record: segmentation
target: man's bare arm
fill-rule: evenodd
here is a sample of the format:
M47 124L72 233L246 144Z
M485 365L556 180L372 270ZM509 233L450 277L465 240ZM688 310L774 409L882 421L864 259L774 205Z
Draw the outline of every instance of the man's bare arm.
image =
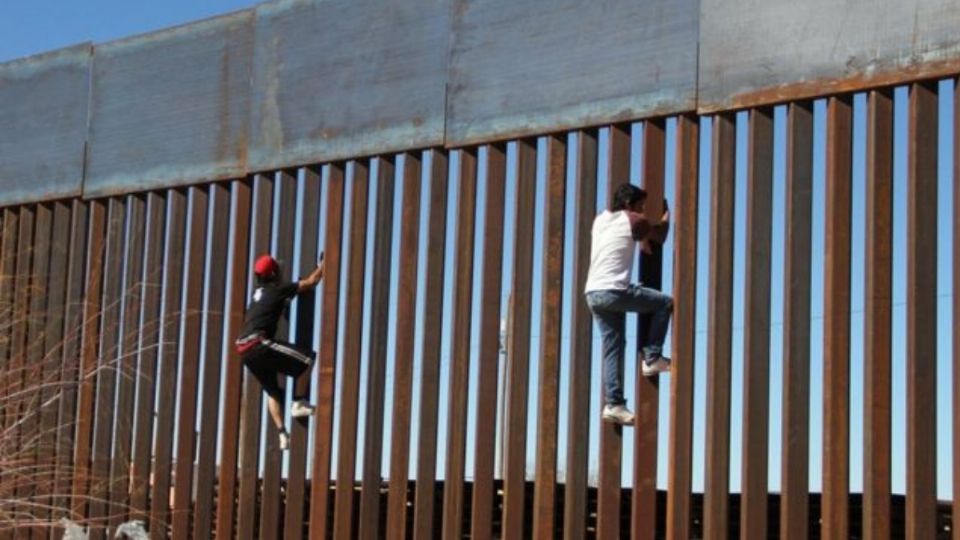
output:
M298 285L298 292L304 292L314 288L322 280L324 273L324 263L322 257L316 268L306 277L299 280Z

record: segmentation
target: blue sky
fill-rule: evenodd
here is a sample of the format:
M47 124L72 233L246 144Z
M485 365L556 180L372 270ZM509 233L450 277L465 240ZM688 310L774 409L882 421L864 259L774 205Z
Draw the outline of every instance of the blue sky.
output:
M85 41L102 42L247 7L255 2L232 0L173 0L161 3L109 0L78 2L35 0L31 2L5 2L0 8L0 62ZM950 340L952 336L950 262L952 256L951 217L953 211L951 177L953 137L952 128L952 83L941 84L940 167L938 306L938 494L941 499L950 497L951 479ZM896 91L895 127L893 433L893 489L902 493L905 488L905 410L906 388L905 355L906 303L906 91ZM851 491L860 491L863 484L859 459L863 449L863 333L865 100L862 95L856 97L854 114L853 283L851 326ZM824 223L824 163L825 107L822 101L815 106L815 126L811 362L811 491L819 491L822 420L823 253ZM783 107L776 110L775 145L771 355L770 489L779 492L780 395L783 305L784 172L785 120ZM700 222L694 453L694 490L702 490L703 481L706 384L707 270L710 185L709 181L710 121L705 119L701 131ZM731 490L739 492L742 399L744 258L746 185L746 117L738 117L736 242L731 454ZM534 264L530 410L528 437L528 475L532 471L536 432L537 360L539 353L539 306L541 262L542 212L538 210ZM511 276L514 173L507 177L506 236L502 305L506 308ZM561 412L566 410L570 340L569 308L576 292L569 286L565 289L561 394ZM457 192L453 181L449 200L446 291L452 291L453 261ZM662 392L659 476L659 486L666 486L668 392ZM667 195L673 197L674 122L668 122ZM632 179L639 182L642 129L634 129ZM441 405L445 400L449 362L449 332L444 333ZM472 355L478 351L479 281L474 287L474 322ZM484 208L485 151L480 152L478 208ZM424 185L420 232L426 232L429 189ZM440 457L445 450L446 411L440 406ZM596 475L596 422L591 437L591 475ZM625 378L627 395L632 399L635 367L629 365ZM601 157L598 201L604 200L605 157ZM665 257L664 286L669 291L672 271L670 257ZM599 341L595 341L594 386L599 384ZM422 333L423 286L418 295L418 335ZM566 272L569 276L573 237L567 236ZM626 431L624 456L632 455L632 433ZM447 294L444 319L450 325L452 294ZM476 395L471 395L469 431L472 435ZM543 153L538 178L538 201L543 193ZM624 459L624 484L630 482L630 459ZM601 131L600 156L606 156L606 131ZM394 254L399 248L399 217L394 230ZM483 255L478 242L474 267L479 271ZM517 155L512 144L507 155L511 171ZM420 264L422 285L426 246L422 242ZM572 199L572 177L568 178L568 218ZM561 470L565 462L565 445L561 442L559 460ZM390 343L397 313L391 308ZM468 452L467 477L472 476L473 461ZM561 417L560 440L565 441L566 426ZM390 419L385 420L385 441L389 441ZM451 171L457 171L456 154L451 154ZM391 277L393 299L396 294L396 272ZM599 400L594 399L594 418L599 417ZM482 211L478 217L477 231L483 231ZM415 357L419 357L422 345L417 339ZM574 143L571 138L569 158L572 164ZM399 191L395 197L397 214L401 200ZM367 306L372 275L368 271ZM423 161L424 174L429 170L429 159ZM365 353L370 333L364 330ZM443 472L443 458L439 459L438 474ZM418 379L420 364L417 360L414 376ZM672 251L672 240L666 245L666 254ZM368 269L372 264L372 253L368 251ZM414 419L420 402L415 399ZM476 361L471 377L476 381ZM397 171L402 171L402 161L398 160ZM660 388L669 388L666 378ZM388 410L391 397L388 383ZM414 429L412 444L418 439ZM392 347L388 353L392 365Z

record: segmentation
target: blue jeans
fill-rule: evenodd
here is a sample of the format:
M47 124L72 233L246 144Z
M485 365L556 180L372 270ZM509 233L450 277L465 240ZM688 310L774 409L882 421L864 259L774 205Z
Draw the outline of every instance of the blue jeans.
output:
M626 312L632 312L651 315L646 335L642 336L638 344L645 360L651 361L660 356L673 309L673 301L670 296L657 290L634 284L623 290L614 290L592 291L586 294L586 300L600 330L602 341L603 371L602 378L606 405L626 404L623 394L621 365L623 361L625 345L625 328Z

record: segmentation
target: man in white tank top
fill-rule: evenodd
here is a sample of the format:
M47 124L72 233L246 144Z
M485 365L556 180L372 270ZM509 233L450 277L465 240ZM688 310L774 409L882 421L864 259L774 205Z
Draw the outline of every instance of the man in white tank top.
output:
M620 366L625 350L625 321L627 312L651 314L646 336L640 336L638 358L644 376L651 376L670 370L670 359L661 355L662 348L672 313L673 302L670 296L659 291L630 282L638 243L646 242L663 243L669 230L669 211L666 207L660 219L654 222L642 213L646 193L641 189L626 182L616 190L610 210L604 211L595 218L592 230L591 263L585 288L586 299L601 333L603 357L603 383L605 403L602 416L604 420L626 425L633 425L634 416L625 404Z

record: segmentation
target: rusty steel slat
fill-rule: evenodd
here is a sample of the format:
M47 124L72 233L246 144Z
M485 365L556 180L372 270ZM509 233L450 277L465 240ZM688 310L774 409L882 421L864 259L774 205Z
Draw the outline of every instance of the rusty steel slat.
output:
M960 139L955 134L953 152L953 187L954 199L953 238L960 238L960 160L955 156L960 156ZM952 392L952 410L954 419L960 418L960 333L954 332L952 342L952 373L953 377ZM960 516L960 430L955 427L952 434L953 452L952 456L953 486L952 516ZM954 79L954 115L953 122L954 134L960 133L960 81ZM956 289L960 283L960 250L954 248L953 269L952 267L953 287ZM953 298L953 307L952 312L954 321L960 321L960 295L955 294ZM960 540L960 527L953 526L953 540Z
M865 266L864 361L863 520L862 524L864 538L889 538L891 530L890 500L891 496L892 394L891 388L892 332L893 160L893 100L891 90L875 90L868 93L867 112L866 208Z
M13 300L10 320L10 338L9 353L4 387L8 397L5 413L4 442L11 445L5 452L11 456L10 460L17 464L28 461L21 439L23 428L19 420L26 412L23 402L24 398L22 394L24 380L23 371L26 367L25 358L28 345L27 339L30 295L30 275L32 259L32 247L35 218L35 206L21 206L17 214L18 220L15 269L13 275ZM17 501L22 499L26 477L16 465L5 479L3 498L12 501L11 514L23 516L29 509L20 507ZM28 535L29 531L18 530L14 527L15 536Z
M251 540L257 535L257 524L258 508L256 504L260 491L259 461L261 442L263 395L261 384L246 370L244 370L244 385L241 409L239 464L239 496L237 514L237 538ZM252 219L251 254L254 259L268 252L270 247L275 177L271 174L257 174L254 181L254 191L255 205L251 212ZM249 266L248 260L245 256L240 264ZM245 310L248 299L244 297L243 304Z
M132 491L130 497L130 514L135 519L148 520L148 503L150 479L150 466L152 459L151 445L153 436L157 373L157 361L160 342L162 285L163 281L165 232L166 224L166 199L162 191L147 193L147 209L145 243L144 275L142 305L142 319L139 329L140 364L135 377L137 388L135 419L136 428L133 449Z
M395 156L379 157L374 234L373 275L371 297L373 312L370 317L369 333L370 337L366 380L367 384L367 395L362 472L361 480L362 486L359 513L359 538L374 539L380 535L380 491L382 480L382 457L386 364L391 275L393 264L392 240L395 182Z
M440 357L443 326L443 309L445 260L446 224L449 185L448 164L448 153L444 150L433 150L431 176L428 251L425 281L425 296L423 322L422 368L420 413L418 421L419 435L418 439L414 520L414 538L433 538L433 532L438 528L434 510L437 446L437 428Z
M527 536L524 513L526 481L527 418L528 414L532 299L532 278L536 204L537 162L537 141L534 137L517 141L513 274L511 286L512 312L508 326L506 401L503 422L506 430L504 456L504 484L503 539L515 539Z
M912 539L934 538L937 533L936 504L937 472L936 468L937 328L937 182L938 108L937 87L935 83L914 83L910 88L908 142L907 335L907 456L906 537Z
M201 415L199 440L197 448L196 481L192 538L211 538L216 471L216 451L220 396L221 372L223 349L222 345L225 317L226 274L228 263L230 200L229 183L210 184L209 197L212 203L211 215L210 252L207 260L208 276L206 291L206 332L203 346L205 353L203 369L203 386L201 391L198 411Z
M694 115L683 115L677 118L676 132L675 163L676 170L674 200L671 206L674 240L673 292L674 296L674 315L672 335L672 347L674 363L671 368L669 445L668 456L666 538L670 540L684 540L690 537L691 511L693 432L696 320L699 165L699 121Z
M621 506L622 426L608 422L600 422L599 477L597 511L597 538L603 540L620 538ZM617 186L630 180L631 127L627 125L614 125L609 128L607 186L607 207L609 207ZM621 356L619 361L621 376L624 372L624 360ZM603 392L601 384L601 397Z
M229 347L229 357L227 364L223 395L224 418L220 442L221 451L217 496L216 535L222 538L232 538L237 492L237 474L243 366L237 354ZM251 219L251 182L247 180L234 181L232 187L235 204L231 217L232 240L229 246L231 261L229 312L227 333L230 340L236 338L243 323L246 293Z
M107 537L105 527L114 509L109 503L110 487L110 471L112 460L112 437L114 433L114 420L117 374L119 362L119 348L123 269L123 257L126 209L121 197L109 198L106 231L106 245L103 258L105 265L103 295L101 305L101 338L99 359L97 369L97 387L94 416L94 431L89 516L92 522L91 537L95 539Z
M422 153L409 151L404 157L402 213L400 240L396 335L392 421L390 451L389 485L386 530L393 538L406 538L408 517L407 511L409 458L410 454L411 410L413 383L416 309L418 285L420 214Z
M444 490L442 538L460 538L463 534L462 527L464 504L464 490L467 423L471 357L470 344L471 333L475 228L476 222L477 175L477 148L468 148L460 151L460 163L456 235L456 254L454 280L454 296L451 347L451 362L447 408L450 412L449 416Z
M15 208L8 207L3 209L2 251L0 251L0 285L0 313L6 321L12 318L13 297L15 286L16 245L18 229L18 215ZM3 333L3 337L0 341L0 361L9 362L9 338L10 324L0 327ZM0 416L1 424L6 416ZM5 386L1 389L6 392ZM8 366L5 362L4 367Z
M81 332L83 326L82 309L83 305L84 269L87 250L87 203L75 199L71 205L71 221L68 241L69 255L63 267L67 273L65 294L64 335L61 351L61 395L58 405L56 436L54 507L67 513L73 504L70 500L76 416ZM0 270L5 266L4 258L0 263ZM51 537L57 535L51 531Z
M709 272L708 345L705 491L704 496L704 539L715 540L728 537L731 360L732 348L734 215L735 211L735 148L736 138L735 119L732 114L722 114L713 117L710 253Z
M185 268L184 253L187 212L186 192L181 189L169 189L166 194L167 217L166 254L164 261L162 331L160 355L159 379L156 388L160 401L155 422L155 432L153 458L153 481L150 498L150 531L153 538L167 538L171 503L171 463L174 427L174 403L171 399L176 392L180 339L181 300Z
M353 494L355 481L358 405L361 366L363 362L361 355L367 226L369 202L369 163L355 160L353 169L348 276L345 307L343 359L344 364L340 403L339 445L334 522L334 538L341 539L352 538L354 534Z
M66 508L58 496L62 492L58 490L61 473L58 461L59 456L57 443L59 402L63 397L66 386L61 368L65 333L70 330L64 326L67 297L67 267L70 248L70 231L72 215L70 204L65 201L53 202L53 222L51 232L51 240L47 304L45 308L46 322L44 333L43 379L49 385L44 388L41 395L41 412L38 451L41 466L47 471L48 480L41 487L41 503L50 507L41 511L47 521L58 518L51 510ZM53 536L55 528L49 526L47 531L35 538Z
M23 368L21 372L23 396L15 399L21 403L17 421L20 431L20 448L14 452L14 459L19 461L21 470L30 472L22 475L22 481L17 483L17 500L24 506L15 509L23 512L25 522L47 519L45 509L32 507L37 502L38 489L53 479L39 461L39 416L44 378L46 374L42 364L44 357L44 333L46 322L45 310L48 294L50 238L52 223L52 206L42 203L34 207L34 230L30 248L31 265L26 293L29 297L26 321L26 341L24 348ZM38 526L20 532L33 537L38 537L44 532Z
M744 311L744 360L742 449L741 479L742 483L740 536L745 539L766 537L767 532L767 487L770 373L770 308L772 203L773 181L773 109L765 107L749 110L746 236L746 251L745 274L746 293Z
M0 265L4 269L0 275L0 314L6 320L10 320L12 311L14 282L13 269L15 258L17 217L13 208L4 208L3 213L3 245L0 249ZM0 430L6 431L7 409L10 405L6 395L8 386L7 375L10 359L10 324L0 326L0 387L3 393L3 397L0 401ZM7 470L0 470L0 497L9 498L6 487L10 484L9 477L11 473ZM0 539L6 540L12 537L13 530L0 531ZM6 454L6 444L2 444L3 449Z
M808 489L809 453L810 355L811 253L812 173L813 151L813 108L810 102L790 103L787 111L786 150L784 290L783 383L782 387L781 488L780 537L787 540L807 539L809 498Z
M559 409L560 363L562 327L565 214L566 190L566 133L547 137L547 186L544 192L544 236L543 240L544 258L542 278L542 306L539 384L539 395L536 460L536 478L534 498L533 533L536 538L555 538L558 532L556 507L557 491L557 457Z
M172 537L176 539L187 538L190 534L190 521L194 486L193 481L196 444L196 421L203 308L204 274L209 204L208 187L191 187L189 191L190 203L190 220L187 238L187 248L188 260L185 275L185 287L186 291L183 313L184 332L180 360L180 380L176 392L179 403L179 411L177 423L177 443L174 473L174 500L172 522Z
M118 387L110 492L111 511L110 526L115 527L124 521L128 514L130 505L130 478L132 459L132 438L134 415L135 384L138 372L137 360L139 355L139 337L141 330L140 314L143 283L143 245L145 222L144 209L145 199L140 195L127 197L126 203L128 218L128 226L124 267L126 287L124 291L123 319L120 331L121 348L118 357Z
M582 295L590 264L591 230L596 211L597 167L597 129L578 131L577 138L576 199L576 214L574 227L573 284L571 315L571 364L569 378L569 394L566 475L564 499L563 537L567 540L583 539L586 535L590 409L591 395L592 334L593 326L592 315Z
M217 487L216 536L220 538L233 538L236 511L238 450L239 444L243 364L232 346L228 346L228 354L222 399L223 421L220 436L220 461ZM245 179L232 182L232 195L234 207L230 217L232 236L228 247L231 261L230 290L226 331L229 344L239 335L243 322L246 296L251 218L251 182Z
M304 531L305 493L308 432L309 417L291 419L291 445L287 476L287 503L284 510L284 539L291 540L302 538ZM321 169L307 166L303 171L304 181L300 197L303 201L301 218L302 228L298 232L300 245L299 276L304 277L315 269L318 257L317 249L320 221ZM300 294L297 303L297 322L294 338L296 345L314 350L313 334L316 305L316 293L312 290ZM295 381L293 398L309 398L312 372L308 371Z
M280 520L282 516L280 484L283 453L279 447L279 432L268 414L264 420L266 424L266 438L262 493L260 501L260 539L265 540L277 538L282 534ZM275 234L277 239L273 254L281 263L281 279L286 282L292 279L292 264L294 251L294 232L296 208L297 171L293 169L280 171L277 176L279 187L276 230ZM278 321L275 337L281 340L287 340L289 333L289 322L285 316ZM287 377L279 377L278 385L286 396ZM281 403L281 410L285 409L285 398Z
M642 375L639 353L643 343L641 336L646 336L650 315L639 314L637 318L637 353L628 357L637 366L636 383L637 403L634 430L635 440L633 462L633 487L631 511L631 538L636 539L653 538L656 531L658 427L659 413L659 377L646 377ZM644 122L643 149L643 186L648 195L643 209L649 219L659 221L664 211L664 183L666 151L665 134L666 129L665 120L655 119ZM662 245L647 241L648 252L642 249L638 258L641 280L645 285L657 289L662 286Z
M486 205L483 238L483 258L478 369L476 431L474 442L474 460L475 466L472 495L471 537L484 540L493 538L493 510L495 502L494 476L499 364L500 356L500 317L501 307L504 222L505 202L506 147L503 143L487 146Z
M16 210L12 208L4 208L3 213L4 223L2 252L0 252L0 279L3 285L0 289L0 313L5 321L12 321L13 303L15 287L16 250L19 218ZM0 376L0 430L6 431L8 415L12 404L9 398L11 389L9 370L11 366L10 349L10 339L11 323L0 326L0 360L2 369ZM11 483L12 472L0 469L0 497L8 498L7 488ZM7 444L16 444L4 439L0 446L5 453L12 453L13 449L6 449ZM12 531L0 531L0 538L6 539L12 537Z
M319 362L316 369L317 405L314 427L314 448L309 517L309 534L311 538L326 538L329 530L330 486L331 458L332 453L334 392L336 387L336 371L342 250L342 241L345 188L343 162L329 165L328 180L325 236L325 271L323 287Z
M88 248L85 255L86 263L85 281L83 295L78 397L73 462L74 470L72 488L72 514L75 519L80 519L86 516L89 488L90 462L93 425L94 401L96 389L96 369L100 336L100 300L103 284L103 254L105 238L106 210L105 201L101 200L89 201Z
M821 532L824 539L848 538L849 438L849 340L851 228L851 188L852 102L848 96L829 98L827 117L826 184L826 249L824 279L825 286L824 355L823 457L822 462L823 482Z

